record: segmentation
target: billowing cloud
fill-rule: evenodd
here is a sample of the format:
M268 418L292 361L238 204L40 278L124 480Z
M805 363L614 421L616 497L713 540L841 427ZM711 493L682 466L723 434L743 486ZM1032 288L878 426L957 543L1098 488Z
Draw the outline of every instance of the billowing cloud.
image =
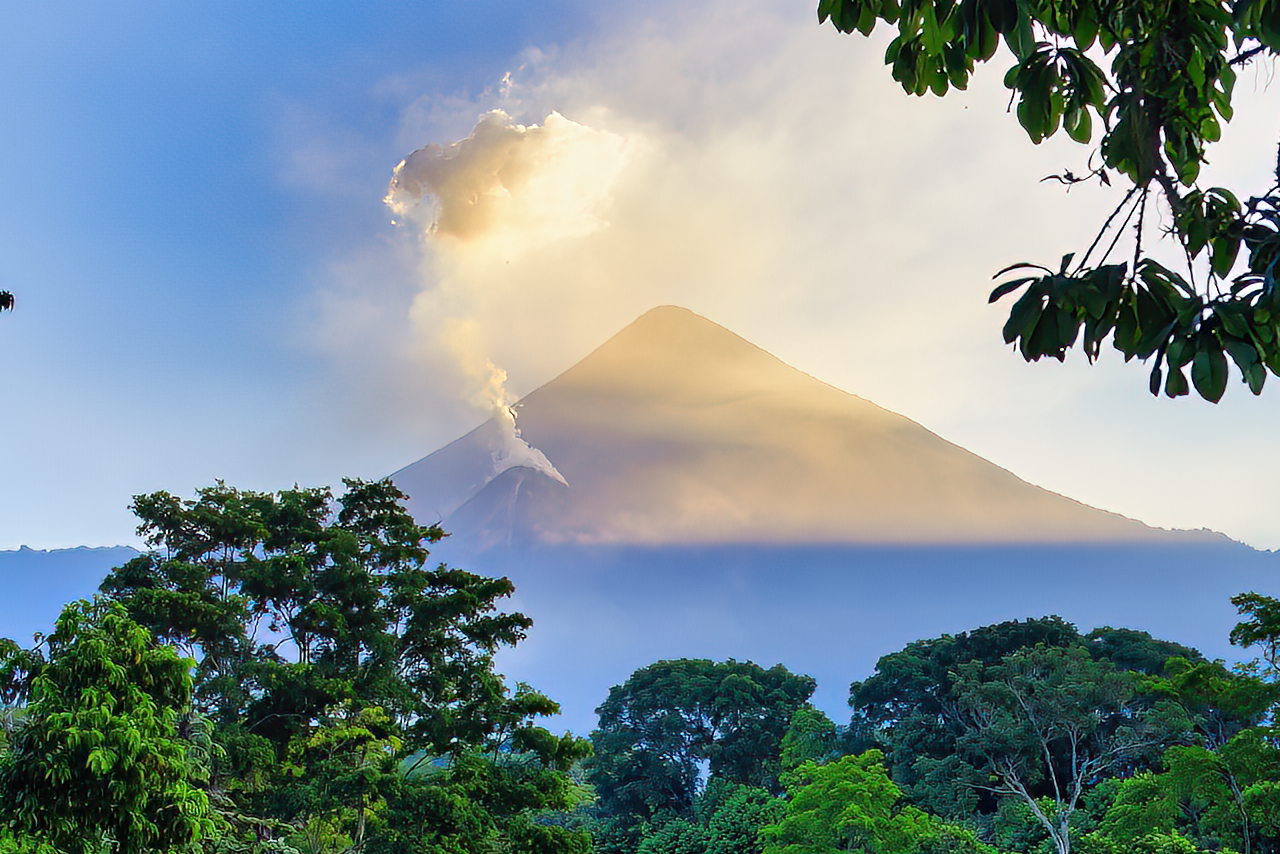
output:
M468 138L446 145L430 144L412 153L395 168L385 201L396 214L427 223L428 232L435 237L484 244L478 251L511 252L518 244L543 246L559 240L585 236L606 226L602 214L608 205L613 184L628 158L626 141L615 134L586 127L552 111L541 125L519 125L500 109L484 114Z

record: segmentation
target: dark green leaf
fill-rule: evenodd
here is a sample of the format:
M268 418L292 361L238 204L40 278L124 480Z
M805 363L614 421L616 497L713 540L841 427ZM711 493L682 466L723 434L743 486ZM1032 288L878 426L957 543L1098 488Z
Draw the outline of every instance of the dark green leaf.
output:
M1264 365L1259 363L1253 365L1245 375L1245 379L1251 391L1254 395L1260 394L1266 381L1267 371Z
M1215 275L1223 279L1229 274L1235 263L1241 243L1239 236L1223 235L1212 240L1211 267Z
M1029 282L1036 281L1035 277L1025 277L1001 284L993 290L988 300L989 304L993 303L1002 297L1022 287Z
M1082 51L1089 49L1096 38L1098 31L1098 23L1095 16L1093 4L1089 3L1083 3L1080 10L1080 15L1075 27L1073 36L1078 49Z
M1201 397L1212 402L1218 402L1225 390L1227 377L1227 362L1226 357L1216 339L1211 334L1202 334L1197 341L1198 348L1192 363L1192 382Z
M1038 288L1031 288L1016 301L1010 312L1010 316L1003 328L1004 343L1012 343L1020 337L1025 337L1037 323L1043 310L1043 296Z
M1234 337L1227 336L1223 341L1223 346L1246 378L1250 369L1259 362L1258 353L1252 344Z
M1092 124L1090 114L1086 108L1068 110L1064 124L1064 128L1071 139L1079 143L1088 143L1092 133Z

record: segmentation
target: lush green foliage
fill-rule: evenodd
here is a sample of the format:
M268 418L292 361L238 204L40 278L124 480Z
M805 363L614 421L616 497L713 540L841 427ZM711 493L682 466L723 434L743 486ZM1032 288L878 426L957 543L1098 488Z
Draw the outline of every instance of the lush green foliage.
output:
M162 639L181 646L197 658L196 693L198 705L227 727L235 724L282 749L330 708L346 702L380 706L394 719L409 747L444 753L505 734L529 713L547 712L547 703L526 709L512 706L490 664L495 649L518 642L531 622L521 615L496 613L495 602L513 591L508 580L485 578L444 566L428 568L426 544L441 538L440 528L420 528L399 503L405 497L388 482L349 481L336 507L328 489L297 489L265 494L241 491L221 485L201 490L196 501L182 501L165 492L136 497L133 509L141 520L139 531L157 551L129 562L106 578L102 590L126 604L132 616Z
M764 854L825 854L853 850L865 851L869 854L908 854L919 849L919 840L929 832L932 823L923 811L902 803L902 792L890 779L882 764L883 754L873 749L858 756L846 756L826 764L807 762L785 776L788 798L786 814L781 821L763 829L762 834L767 842Z
M156 550L112 571L102 588L117 600L68 612L49 642L49 657L0 641L0 709L13 740L0 763L0 794L20 847L48 838L63 851L152 851L204 841L204 850L229 854L319 854L323 852L586 852L590 837L555 817L583 800L565 772L591 752L588 741L536 727L533 719L559 711L556 703L525 685L510 693L493 669L494 652L523 638L529 619L497 610L497 601L512 591L510 582L427 564L427 545L443 536L438 528L418 526L403 507L404 496L388 482L351 481L336 501L325 488L254 494L217 484L187 502L163 492L135 498L141 532Z
M1159 674L1170 659L1204 662L1196 651L1131 630L1100 628L1082 637L1071 624L1055 617L1001 623L960 634L913 642L901 651L881 658L872 677L851 686L849 702L853 710L852 731L864 735L862 742L882 748L887 754L895 781L909 790L914 800L939 815L958 817L971 815L980 805L986 813L995 808L992 798L974 785L974 765L963 758L959 741L969 730L969 717L959 702L957 687L961 672L979 680L986 669L997 666L1010 654L1038 646L1053 648L1079 647L1091 659L1111 662L1142 675Z
M595 754L590 764L590 778L600 794L600 809L609 814L650 818L661 813L687 814L692 808L703 763L710 777L776 790L780 744L795 711L805 705L816 685L810 677L794 675L781 666L766 670L752 663L685 660L659 662L637 671L623 686L615 686L599 709L600 727L591 735Z
M1131 186L1083 255L1067 254L1056 268L1020 263L1000 272L1026 271L995 288L991 301L1022 290L1004 327L1004 341L1017 345L1025 359L1058 358L1078 342L1092 360L1108 337L1125 358L1154 359L1149 385L1153 394L1183 395L1193 386L1202 397L1217 402L1226 388L1229 358L1254 394L1261 392L1268 372L1280 374L1280 294L1272 271L1280 254L1280 171L1263 194L1251 197L1224 187L1202 188L1196 183L1209 149L1233 114L1232 96L1239 66L1260 55L1273 58L1280 49L1280 3L1273 0L819 0L818 15L842 31L869 34L880 21L898 28L885 56L893 76L909 93L945 95L951 87L965 88L977 64L991 60L1003 44L1012 62L1003 79L1017 101L1016 118L1036 144L1062 129L1075 141L1090 145L1100 127L1085 176L1053 175L1067 186L1095 178L1110 186L1113 176ZM1181 272L1144 255L1151 192L1162 197L1169 215L1163 225L1177 238L1184 258ZM1134 224L1131 260L1112 260L1119 242L1129 224Z
M1243 732L1251 732L1277 698L1276 688L1253 675L1228 671L1221 663L1205 661L1196 651L1131 630L1103 628L1084 636L1057 617L997 624L959 635L918 641L881 659L873 676L851 686L852 730L885 750L894 780L904 787L912 802L934 815L980 827L989 840L1012 850L1069 850L1073 842L1095 832L1114 790L1099 783L1161 768L1168 746L1197 744L1212 752Z
M1039 645L1011 653L992 666L973 661L959 669L953 690L964 729L957 741L958 755L981 774L969 776L975 783L984 775L991 779L986 790L1019 799L1047 832L1058 854L1070 854L1072 822L1087 786L1114 769L1141 763L1191 729L1188 722L1162 702L1149 709L1136 702L1137 680L1132 673L1117 670L1107 661L1094 661L1082 646L1054 647Z
M14 833L72 853L108 850L125 854L177 850L199 839L211 830L208 796L192 780L200 775L189 743L182 735L191 696L190 662L154 640L148 631L129 619L118 602L74 602L65 609L47 643L47 661L6 644L6 671L22 676L7 686L12 695L25 694L28 704L8 751L0 757L0 813Z

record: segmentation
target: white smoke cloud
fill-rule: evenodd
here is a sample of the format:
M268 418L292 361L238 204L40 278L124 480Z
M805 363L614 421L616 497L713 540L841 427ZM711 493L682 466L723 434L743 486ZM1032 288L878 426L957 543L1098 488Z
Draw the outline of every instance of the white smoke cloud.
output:
M492 467L486 479L486 484L506 470L517 467L525 467L541 472L567 486L568 482L543 452L531 446L522 437L517 424L517 402L507 390L507 373L484 356L479 343L482 339L474 320L450 318L433 331L438 334L442 345L454 358L473 389L468 403L492 417L497 429L491 434L490 449Z
M483 114L469 137L446 145L430 144L413 152L396 167L384 201L396 215L415 223L433 243L426 287L412 310L421 332L453 356L462 372L479 389L471 395L472 403L492 416L498 428L490 480L509 468L521 466L538 470L566 485L567 481L541 451L528 445L516 424L516 401L507 388L507 373L486 356L468 296L484 277L480 269L522 260L525 256L605 229L611 188L628 161L628 143L618 135L591 129L552 111L541 125L519 125L499 109Z
M385 201L396 214L425 222L428 234L473 244L469 251L512 255L521 246L544 246L557 241L582 237L607 227L602 215L610 202L610 189L628 160L627 142L616 134L594 130L552 111L541 125L519 125L500 109L484 113L468 138L446 145L430 144L412 153L395 168Z

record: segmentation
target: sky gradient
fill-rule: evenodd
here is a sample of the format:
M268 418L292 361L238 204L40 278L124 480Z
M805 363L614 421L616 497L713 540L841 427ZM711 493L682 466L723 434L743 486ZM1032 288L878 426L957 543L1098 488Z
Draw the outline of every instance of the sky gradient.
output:
M0 317L0 351L6 378L0 466L0 548L135 543L129 496L162 488L185 496L219 478L246 489L339 483L341 476L381 477L429 453L487 418L494 393L514 399L553 378L645 311L661 303L687 306L818 378L898 412L1038 485L1157 526L1217 529L1260 548L1280 548L1280 520L1270 494L1280 471L1280 382L1255 399L1234 378L1222 405L1149 398L1145 371L1109 355L1091 368L1076 353L1064 364L1026 365L999 342L1004 309L985 305L992 272L1017 260L1048 262L1085 245L1115 197L1089 186L1066 193L1045 174L1084 167L1086 150L1058 137L1034 147L1008 114L1002 60L980 70L969 92L913 99L895 87L881 61L886 35L849 38L817 24L811 2L654 2L626 11L583 2L275 5L230 2L203 9L128 0L116 4L50 3L17 10L0 38L0 99L7 117L0 161L0 288L15 292L18 311ZM462 140L494 109L507 136L534 134L517 181L484 223L446 227L442 209L383 204L396 164L424 146ZM1280 92L1264 65L1241 74L1236 117L1211 155L1210 178L1244 190L1264 190L1275 164Z

